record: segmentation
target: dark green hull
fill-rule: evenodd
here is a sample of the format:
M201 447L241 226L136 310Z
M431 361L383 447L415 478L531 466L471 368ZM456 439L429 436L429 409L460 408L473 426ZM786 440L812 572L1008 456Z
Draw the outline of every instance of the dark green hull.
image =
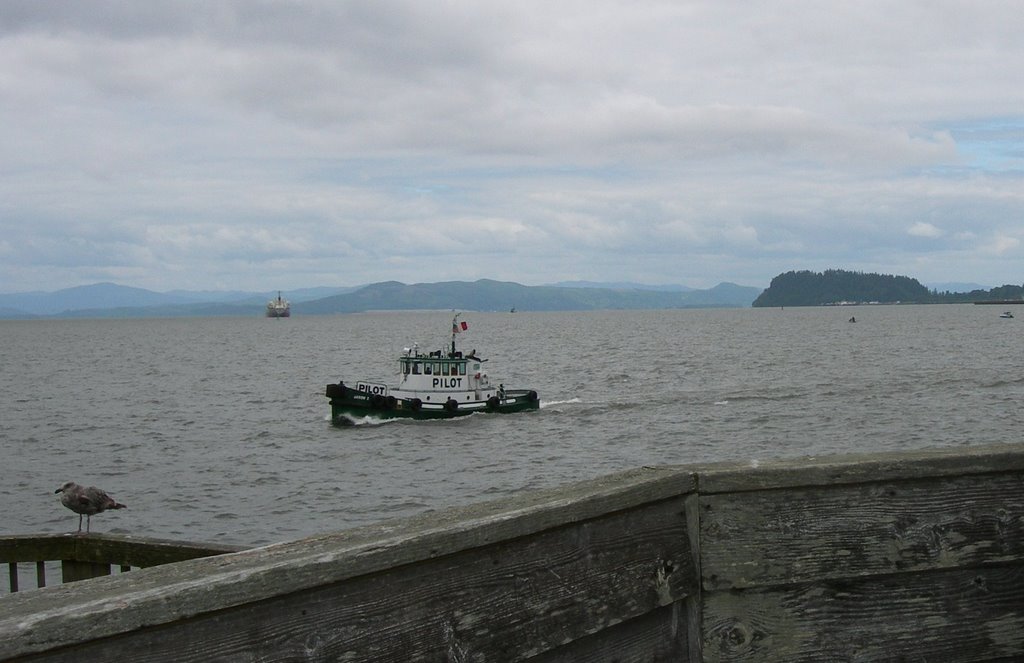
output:
M349 424L367 417L382 419L406 418L418 420L451 418L478 413L511 413L539 409L540 402L536 392L531 390L506 390L503 398L493 397L487 400L458 402L452 399L433 402L416 398L398 398L391 396L372 395L352 388L343 383L327 385L326 396L330 399L332 423L339 425Z

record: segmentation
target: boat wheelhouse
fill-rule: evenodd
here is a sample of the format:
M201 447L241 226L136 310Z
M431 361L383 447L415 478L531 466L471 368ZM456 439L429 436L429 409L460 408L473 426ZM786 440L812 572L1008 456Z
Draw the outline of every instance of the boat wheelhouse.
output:
M326 395L330 400L332 421L337 424L346 424L365 417L388 419L400 417L418 419L448 418L482 412L508 413L540 408L537 391L525 389L506 389L503 384L493 384L484 365L488 361L477 356L475 350L467 354L456 350L455 338L458 333L468 328L465 322L458 323L458 313L453 320L451 345L449 350L440 350L423 354L417 346L406 348L399 358L398 385L392 386L378 382L358 382L353 386L341 382L327 385Z

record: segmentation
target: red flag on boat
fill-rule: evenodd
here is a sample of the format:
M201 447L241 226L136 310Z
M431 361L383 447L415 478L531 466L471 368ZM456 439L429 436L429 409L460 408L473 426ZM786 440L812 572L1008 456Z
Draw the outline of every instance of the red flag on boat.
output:
M460 322L453 322L453 333L459 333L460 331L464 331L468 330L468 323L464 321Z

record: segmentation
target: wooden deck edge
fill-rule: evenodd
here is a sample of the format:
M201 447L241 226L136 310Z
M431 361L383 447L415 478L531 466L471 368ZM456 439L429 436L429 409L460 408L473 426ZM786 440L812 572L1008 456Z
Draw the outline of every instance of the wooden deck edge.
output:
M698 492L703 495L757 491L784 488L882 482L890 480L910 480L921 477L961 476L1024 470L1024 444L1012 443L888 452L810 456L759 461L724 462L689 468L696 478Z
M8 535L0 536L0 563L16 562L21 563L43 560L71 560L86 562L122 564L141 567L177 561L215 554L222 554L244 550L247 546L199 542L189 542L116 534L43 533L45 534ZM112 551L123 556L124 560L113 560L108 557Z
M228 554L163 565L119 575L20 593L0 599L0 659L73 645L329 584L572 525L610 514L682 496L732 492L738 493L796 486L823 486L1018 471L1024 468L1024 445L991 445L922 451L788 459L761 463L725 463L688 467L648 467L515 497Z
M692 492L694 485L692 474L664 468L642 468L558 488L476 505L454 509L212 557L207 557L143 569L124 574L13 594L0 600L0 659L66 646L287 594L552 529Z

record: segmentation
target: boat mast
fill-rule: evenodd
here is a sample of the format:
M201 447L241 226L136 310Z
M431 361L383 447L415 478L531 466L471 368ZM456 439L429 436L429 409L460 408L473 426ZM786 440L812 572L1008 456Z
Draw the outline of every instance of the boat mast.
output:
M458 318L461 312L456 314L453 318L452 325L451 350L450 357L455 357L456 349L455 340L456 334L458 334L460 330L458 323Z

